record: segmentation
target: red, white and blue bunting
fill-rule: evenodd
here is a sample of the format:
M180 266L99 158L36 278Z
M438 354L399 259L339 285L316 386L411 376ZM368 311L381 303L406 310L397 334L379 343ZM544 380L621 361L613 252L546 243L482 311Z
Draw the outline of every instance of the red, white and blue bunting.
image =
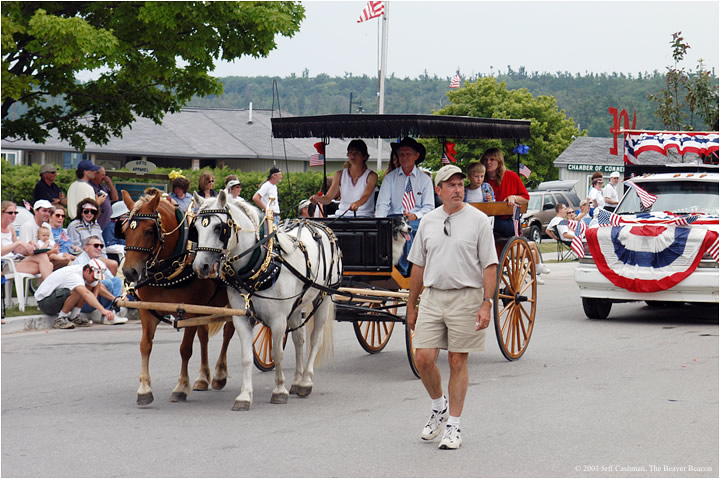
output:
M625 133L625 149L624 162L627 164L638 164L638 155L646 151L655 151L667 155L668 149L676 149L679 154L694 153L701 155L708 155L720 149L720 136L717 132L705 133L694 133L690 132L674 133L660 133L645 132L641 133Z
M599 271L615 285L632 292L648 293L667 290L685 279L696 269L704 254L710 254L718 261L718 232L704 228L654 224L625 224L621 226L599 227L590 227L586 232L587 244Z

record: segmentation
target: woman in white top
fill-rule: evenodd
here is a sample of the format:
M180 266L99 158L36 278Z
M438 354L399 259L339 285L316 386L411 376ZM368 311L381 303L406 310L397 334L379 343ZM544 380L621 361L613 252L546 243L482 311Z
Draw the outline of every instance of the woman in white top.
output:
M374 194L379 176L367 167L367 161L369 157L366 144L363 140L357 139L348 143L347 154L348 159L343 170L335 172L331 186L324 196L314 195L309 200L314 204L320 203L326 205L339 196L341 202L335 215L374 217L375 203ZM344 214L349 211L354 213Z
M593 180L592 184L592 188L589 193L589 198L594 209L595 208L604 208L605 202L602 190L603 179L601 177Z
M16 261L16 271L31 274L40 274L42 282L53 270L53 266L49 258L47 253L34 254L36 246L33 241L29 242L22 242L17 239L13 223L17 215L17 207L15 203L10 201L2 201L2 211L1 232L0 239L1 243L0 247L2 256L12 258Z

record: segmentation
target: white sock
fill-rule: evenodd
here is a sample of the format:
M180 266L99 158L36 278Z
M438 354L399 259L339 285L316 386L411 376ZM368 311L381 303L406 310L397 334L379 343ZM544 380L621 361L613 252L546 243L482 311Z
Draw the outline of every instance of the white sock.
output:
M458 428L459 428L460 422L460 417L451 416L450 415L447 424L447 426L454 426Z
M68 318L70 316L70 312L65 313L67 312L60 311L59 315L58 313L58 318Z
M446 408L446 404L447 402L445 396L442 396L436 399L432 399L432 409L436 411L442 411Z
M78 316L81 310L81 308L79 307L74 307L71 312L69 316L74 318Z

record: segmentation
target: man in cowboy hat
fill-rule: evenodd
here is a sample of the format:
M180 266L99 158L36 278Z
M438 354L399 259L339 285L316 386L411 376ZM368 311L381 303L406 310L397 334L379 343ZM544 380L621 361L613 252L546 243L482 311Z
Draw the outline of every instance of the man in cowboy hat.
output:
M48 200L53 206L62 205L67 205L67 199L60 188L55 181L57 173L57 169L55 165L49 163L41 166L40 169L40 179L36 184L34 190L34 202L43 199Z
M432 179L417 167L425 158L426 151L424 146L412 138L406 137L399 142L391 144L392 151L399 158L400 166L387 174L383 180L376 202L376 217L382 217L407 216L412 228L411 240L407 242L400 261L397 266L399 273L408 276L410 266L407 261L407 257L415 232L418 228L420 219L435 208Z

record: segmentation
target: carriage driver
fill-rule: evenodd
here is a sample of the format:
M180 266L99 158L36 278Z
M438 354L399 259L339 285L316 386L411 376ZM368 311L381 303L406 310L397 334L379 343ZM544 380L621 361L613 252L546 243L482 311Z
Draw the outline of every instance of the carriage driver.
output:
M431 413L421 435L423 440L432 440L442 432L439 449L456 449L461 446L460 419L468 386L468 352L483 351L485 346L485 331L490 322L498 259L489 218L482 212L464 202L464 173L456 165L446 165L438 171L435 178L435 189L444 204L423 217L408 258L413 265L407 307L407 325L416 332L412 341L416 349L416 364L423 383L432 401ZM447 349L450 372L447 399L443 392L440 371L435 362L440 349ZM424 285L422 300L418 312L417 300Z
M61 268L53 272L38 288L35 295L39 309L49 315L58 315L53 325L54 329L72 329L76 326L89 326L88 321L80 316L81 307L86 303L94 307L110 320L114 320L114 313L104 308L97 298L101 291L101 281L105 276L107 270L105 264L96 259L92 259L85 265L72 265Z
M405 246L402 257L396 267L403 276L408 276L410 268L407 258L413 239L421 218L435 208L432 180L416 166L424 160L426 152L425 147L412 138L406 137L399 142L391 144L392 151L397 154L401 168L397 168L386 174L381 186L377 199L375 217L382 217L407 216L412 228L411 239Z

